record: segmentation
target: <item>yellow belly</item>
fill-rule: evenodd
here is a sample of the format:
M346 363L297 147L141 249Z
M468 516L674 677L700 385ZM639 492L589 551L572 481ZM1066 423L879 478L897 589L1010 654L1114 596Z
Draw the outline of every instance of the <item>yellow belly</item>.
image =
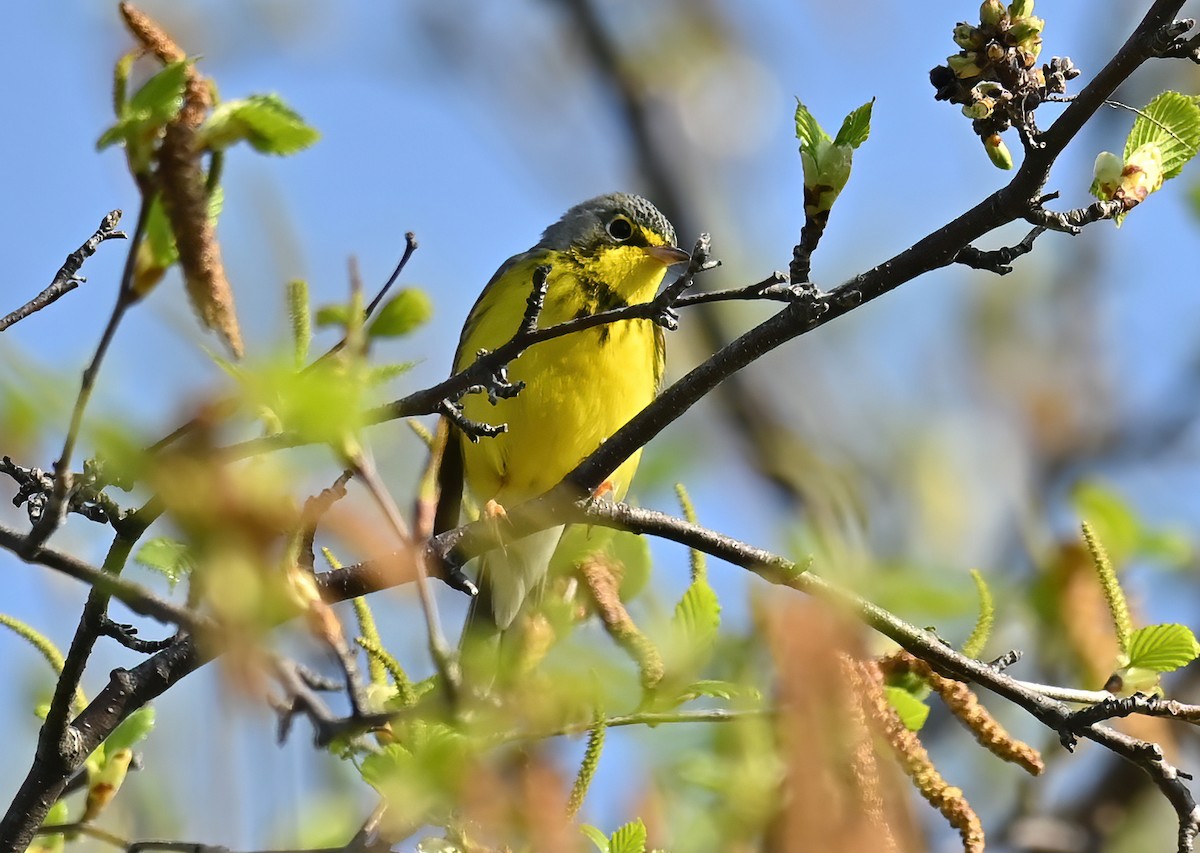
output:
M535 346L510 365L510 381L525 381L526 387L514 398L499 401L494 407L479 394L465 401L465 412L472 420L507 424L509 430L495 438L463 443L466 481L479 501L493 499L504 505L536 496L548 490L651 401L655 393L655 336L650 321L630 321L613 326L601 342L604 331L593 329ZM640 450L610 476L614 500L624 498L640 457Z
M477 500L509 505L543 494L654 399L662 369L663 357L660 334L649 320L630 320L591 329L535 345L509 365L509 381L526 383L519 395L490 404L485 395L473 394L463 400L465 414L473 420L509 426L507 433L473 442L461 437L467 485ZM524 270L512 272L512 293L505 293L500 281L495 293L485 293L476 307L478 321L464 341L457 368L470 361L479 348L493 349L509 339L519 324L529 290L529 276ZM544 328L568 320L581 312L576 287L568 275L552 273L547 300L538 324ZM665 272L660 265L636 269L623 296L631 303L651 300ZM625 497L640 458L640 451L628 459L609 477L613 500Z

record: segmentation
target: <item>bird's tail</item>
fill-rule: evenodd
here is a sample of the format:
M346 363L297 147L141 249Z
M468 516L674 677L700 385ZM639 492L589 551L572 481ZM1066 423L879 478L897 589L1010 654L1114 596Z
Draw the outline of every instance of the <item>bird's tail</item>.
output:
M475 673L473 680L491 684L503 672L515 673L520 670L523 644L520 637L506 636L526 600L535 596L546 576L551 558L563 534L564 526L558 526L535 533L487 552L479 558L480 593L472 600L460 644L460 651L464 657L464 669Z
M492 614L497 628L502 631L510 627L524 603L545 579L551 559L564 531L564 526L557 526L527 536L487 552L480 557L480 578L490 591Z

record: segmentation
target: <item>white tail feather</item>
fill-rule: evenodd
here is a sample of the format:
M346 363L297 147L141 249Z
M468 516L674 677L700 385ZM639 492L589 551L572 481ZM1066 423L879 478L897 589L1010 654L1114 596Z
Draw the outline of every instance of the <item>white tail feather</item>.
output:
M544 580L553 554L565 528L559 526L535 533L488 552L480 557L481 576L487 579L491 586L494 619L498 628L504 630L511 625L525 600Z

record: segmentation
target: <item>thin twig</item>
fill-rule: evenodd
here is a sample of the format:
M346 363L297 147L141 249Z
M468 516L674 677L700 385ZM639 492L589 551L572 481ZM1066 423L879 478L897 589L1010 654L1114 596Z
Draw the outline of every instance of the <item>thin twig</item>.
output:
M201 633L214 627L202 617L187 609L179 607L137 584L118 577L64 552L43 547L22 558L27 562L39 564L80 581L105 594L117 599L135 613L152 618L164 624L178 626L192 633ZM27 536L0 524L0 546L15 554L22 555L28 553Z
M428 644L447 696L453 707L460 680L458 664L442 630L436 604L430 587L424 554L415 553L415 574L419 598L426 623ZM370 462L360 455L351 461L356 474L364 484L383 513L397 538L408 546L412 547L409 532L399 509L382 483Z
M150 209L150 202L143 196L133 237L130 243L115 303L94 355L84 372L61 453L54 465L54 488L45 511L27 538L26 547L30 554L42 545L63 521L73 480L70 470L71 459L82 423L83 415L94 389L97 374L117 329L126 311L137 300L132 285L138 250L144 236Z
M0 332L19 321L48 306L87 280L77 274L86 260L93 255L101 243L109 239L127 239L127 234L115 229L122 215L121 209L114 209L103 218L98 228L88 240L68 256L48 286L40 293L27 303L14 311L0 318Z
M1003 276L1013 271L1011 264L1013 260L1032 251L1034 241L1048 229L1042 225L1032 229L1017 245L986 251L969 245L963 248L955 257L955 262L973 268L992 272Z

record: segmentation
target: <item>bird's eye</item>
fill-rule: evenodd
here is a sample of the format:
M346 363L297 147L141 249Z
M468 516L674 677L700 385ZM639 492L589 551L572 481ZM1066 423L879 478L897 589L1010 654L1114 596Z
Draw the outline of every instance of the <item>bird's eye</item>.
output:
M629 239L633 236L633 226L629 219L623 215L617 215L610 220L606 226L607 233L615 240L619 242L623 242Z

